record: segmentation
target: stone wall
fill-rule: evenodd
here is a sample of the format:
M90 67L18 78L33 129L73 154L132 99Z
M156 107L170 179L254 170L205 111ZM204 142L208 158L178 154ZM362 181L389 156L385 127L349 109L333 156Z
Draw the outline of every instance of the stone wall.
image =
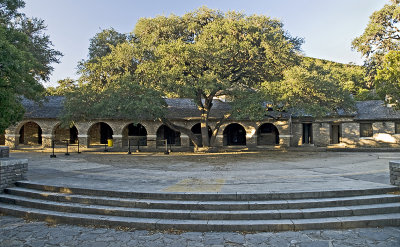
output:
M4 189L8 187L13 186L16 181L22 180L26 179L26 175L28 168L28 159L17 159L9 158L9 147L0 147L0 152L2 156L0 156L0 193L2 193Z
M4 146L0 146L0 158L8 158L9 156L9 147Z
M389 162L390 178L390 183L393 185L395 185L400 187L400 161L391 161Z

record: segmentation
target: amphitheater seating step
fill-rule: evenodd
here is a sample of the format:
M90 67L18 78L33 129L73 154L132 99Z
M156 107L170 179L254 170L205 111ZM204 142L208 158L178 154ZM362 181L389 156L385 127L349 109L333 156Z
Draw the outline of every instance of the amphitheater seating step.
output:
M270 193L153 193L140 192L96 190L92 189L56 186L23 181L17 182L16 187L6 189L0 196L0 213L18 216L33 219L49 221L53 223L61 223L115 227L127 227L137 229L164 230L171 229L194 231L275 231L364 227L400 226L400 194L397 187L389 186L381 188L362 190L286 192Z

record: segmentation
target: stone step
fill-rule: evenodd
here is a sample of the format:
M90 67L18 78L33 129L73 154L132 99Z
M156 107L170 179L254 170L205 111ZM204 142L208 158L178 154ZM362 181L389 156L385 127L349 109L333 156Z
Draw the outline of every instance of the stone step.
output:
M206 220L261 220L284 219L303 219L352 216L396 213L400 213L400 202L396 203L361 205L345 207L312 208L304 209L263 210L227 210L223 211L203 210L156 209L131 208L110 206L91 205L76 203L65 203L28 198L12 195L0 194L0 202L31 208L63 212L116 216L140 218L175 219Z
M144 199L124 198L101 196L93 196L43 191L32 189L16 187L6 189L5 192L11 195L58 202L65 202L85 204L137 208L160 209L198 210L270 210L293 209L321 208L324 207L337 207L386 203L393 203L400 202L400 195L390 194L384 194L357 196L330 198L306 199L280 200L258 201L196 201L174 200L164 200Z
M244 201L281 200L304 199L320 198L343 197L368 195L383 194L400 190L395 186L388 186L380 188L362 189L335 190L317 191L304 191L282 192L250 193L195 193L173 192L146 192L124 191L119 191L105 190L71 187L67 187L35 183L27 181L20 181L15 184L20 187L45 191L52 192L57 192L69 194L75 194L95 196L103 196L123 198L148 199L157 199L161 200L165 199L172 200L217 201Z
M97 215L62 212L56 212L48 210L28 208L16 205L0 203L0 213L22 217L26 219L41 220L53 223L63 223L81 225L116 227L127 227L137 229L160 230L174 229L192 231L283 231L294 230L346 228L361 227L396 226L400 225L400 213L370 215L364 216L353 216L307 219L254 220L192 220L170 219L143 218Z

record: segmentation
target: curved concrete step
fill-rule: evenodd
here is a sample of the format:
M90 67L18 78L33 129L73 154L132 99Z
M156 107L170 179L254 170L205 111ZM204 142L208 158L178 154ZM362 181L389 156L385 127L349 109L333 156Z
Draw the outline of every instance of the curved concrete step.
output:
M214 220L261 220L284 219L303 219L335 217L366 215L396 213L400 213L400 202L396 203L375 204L344 207L311 208L305 209L262 210L227 210L223 211L201 210L156 209L133 208L109 206L91 205L76 203L65 203L34 199L11 195L4 194L0 194L0 202L31 208L63 212L116 216L140 218L177 219Z
M396 226L400 225L400 213L388 214L381 214L370 216L359 216L337 217L309 219L303 219L259 220L195 220L163 219L139 218L128 217L104 216L86 214L70 213L28 208L20 206L0 203L0 212L29 219L42 220L53 223L63 223L81 225L90 225L114 227L127 227L137 229L141 229L162 230L173 229L193 231L283 231L294 230L346 228L361 227Z
M9 194L23 197L60 202L68 202L95 205L113 206L135 208L164 209L195 210L271 210L294 209L320 208L325 207L337 207L386 203L391 203L400 202L400 195L390 194L384 194L357 196L330 198L306 199L282 200L256 201L196 201L174 200L161 200L145 199L123 198L100 196L79 195L62 193L42 191L31 189L15 187L6 189L5 192Z
M192 193L170 192L145 192L123 191L119 191L103 190L83 188L73 187L67 187L41 184L27 181L20 181L15 184L20 187L53 192L57 192L69 194L75 194L97 196L101 196L125 198L148 199L156 199L161 200L165 199L172 200L178 200L213 201L247 201L270 200L280 200L303 199L320 198L343 197L366 195L383 194L390 192L397 191L399 187L393 186L389 186L380 188L362 189L337 190L317 191L306 191L284 192L249 193Z

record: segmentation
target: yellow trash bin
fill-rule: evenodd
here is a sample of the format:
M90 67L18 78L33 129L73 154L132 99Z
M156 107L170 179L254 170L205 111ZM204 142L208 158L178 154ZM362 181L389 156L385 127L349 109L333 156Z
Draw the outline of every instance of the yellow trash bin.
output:
M113 145L113 139L108 139L108 147L112 147Z

